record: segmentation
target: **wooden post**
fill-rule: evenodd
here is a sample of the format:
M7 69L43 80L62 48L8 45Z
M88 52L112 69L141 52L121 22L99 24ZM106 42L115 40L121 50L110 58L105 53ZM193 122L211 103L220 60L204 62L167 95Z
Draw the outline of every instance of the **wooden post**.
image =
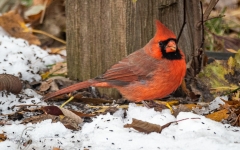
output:
M134 2L131 0L67 0L66 3L67 27L67 53L68 75L71 79L86 80L101 75L104 71L130 53L141 48L154 36L155 30L155 20L159 19L177 34L179 33L183 20L183 12L182 1L178 0L138 0ZM194 37L190 23L188 22L180 41L180 46L187 55L192 54L192 50L194 49L193 42ZM110 92L112 96L114 92Z

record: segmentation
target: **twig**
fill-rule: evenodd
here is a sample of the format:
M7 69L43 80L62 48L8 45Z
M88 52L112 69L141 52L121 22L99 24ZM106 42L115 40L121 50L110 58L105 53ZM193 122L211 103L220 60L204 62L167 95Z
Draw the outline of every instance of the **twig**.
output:
M175 121L172 122L178 122L191 119L202 119L200 118L185 118L183 119L182 119Z
M206 19L207 20L202 20L198 22L197 27L198 27L205 22L213 19L225 17L225 15L221 15L220 13L220 15Z
M22 137L23 138L24 131L25 132L29 131L27 130L31 131L36 128L33 126L28 126L30 127L26 127L22 132L21 135L17 149L21 148L20 147L20 142ZM29 143L28 146L23 149L29 149L27 148L31 145Z
M33 33L37 33L45 35L56 40L57 41L62 42L60 43L66 44L66 41L63 40L52 35L40 30L32 29L31 30Z
M211 12L218 2L220 0L211 0L208 6L205 11L203 16L203 20L207 20Z
M209 20L211 20L217 18L222 18L226 16L224 15L219 14L221 15L213 17L212 17L202 21L205 22Z
M183 3L184 16L183 17L183 24L181 28L180 33L178 35L176 43L178 43L179 40L183 30L186 23L186 0L184 0Z
M45 14L48 1L49 0L46 0L44 3L44 8L42 12L40 20L40 24L42 24Z
M33 106L41 106L41 107L46 105L42 105L32 104L18 104L20 105L15 105L12 107L20 107Z
M201 65L201 67L199 64L199 69L200 71L202 67L203 69L204 63L204 49L203 49L205 38L204 34L205 34L204 30L204 26L203 17L204 19L203 8L201 0L200 3L202 15L201 17L202 17L201 25L202 29L201 32L202 30L202 41L200 46L198 50L199 52L198 51L199 55L198 57L199 59L198 60Z
M59 107L62 108L68 103L74 99L74 96L72 96Z

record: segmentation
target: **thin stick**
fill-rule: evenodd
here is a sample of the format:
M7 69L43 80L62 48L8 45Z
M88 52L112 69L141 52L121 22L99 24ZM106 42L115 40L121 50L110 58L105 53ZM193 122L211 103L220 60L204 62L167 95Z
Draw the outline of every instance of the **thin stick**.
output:
M15 105L12 107L21 107L32 106L36 106L40 107L41 106L42 107L46 105L31 104L18 104L20 105Z
M42 24L45 14L48 1L49 0L46 0L44 3L44 8L42 12L40 20L40 24Z
M183 24L181 28L180 33L178 35L176 43L178 43L178 42L183 31L184 27L186 23L186 9L185 11L186 7L186 0L184 0L183 4L184 14L183 20Z
M31 30L32 32L42 34L54 39L57 41L62 42L60 43L66 44L66 41L63 40L52 35L40 30L32 29Z
M207 20L211 12L218 2L220 0L211 0L208 6L205 11L203 16L203 20Z
M60 108L62 108L68 103L74 99L74 96L71 96L68 100L61 105Z

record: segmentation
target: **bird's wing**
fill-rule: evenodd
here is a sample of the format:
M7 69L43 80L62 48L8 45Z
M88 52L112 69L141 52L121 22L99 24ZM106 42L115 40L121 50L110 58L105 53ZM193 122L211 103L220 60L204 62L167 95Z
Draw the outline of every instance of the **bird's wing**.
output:
M151 76L153 72L156 68L159 60L153 58L145 53L143 49L139 49L141 50L136 51L125 58L118 63L114 65L101 76L102 77L96 78L97 80L100 79L100 80L108 82L112 84L119 85L126 85L133 81L138 81L147 79L151 78Z

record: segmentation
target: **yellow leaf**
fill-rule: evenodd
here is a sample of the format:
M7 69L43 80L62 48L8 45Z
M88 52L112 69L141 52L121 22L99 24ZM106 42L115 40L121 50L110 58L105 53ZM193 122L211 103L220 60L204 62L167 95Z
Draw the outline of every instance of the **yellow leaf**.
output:
M208 115L206 115L206 118L212 119L212 120L220 122L221 121L224 119L227 119L229 115L228 112L228 110L227 109L223 109L223 110L218 111Z
M49 70L48 72L46 72L42 74L41 73L41 78L44 80L48 78L50 74Z
M31 44L39 45L41 44L38 38L30 32L30 31L27 27L22 18L20 15L12 11L6 13L1 16L0 17L0 26L8 33L12 36L17 38L21 38L26 40Z

